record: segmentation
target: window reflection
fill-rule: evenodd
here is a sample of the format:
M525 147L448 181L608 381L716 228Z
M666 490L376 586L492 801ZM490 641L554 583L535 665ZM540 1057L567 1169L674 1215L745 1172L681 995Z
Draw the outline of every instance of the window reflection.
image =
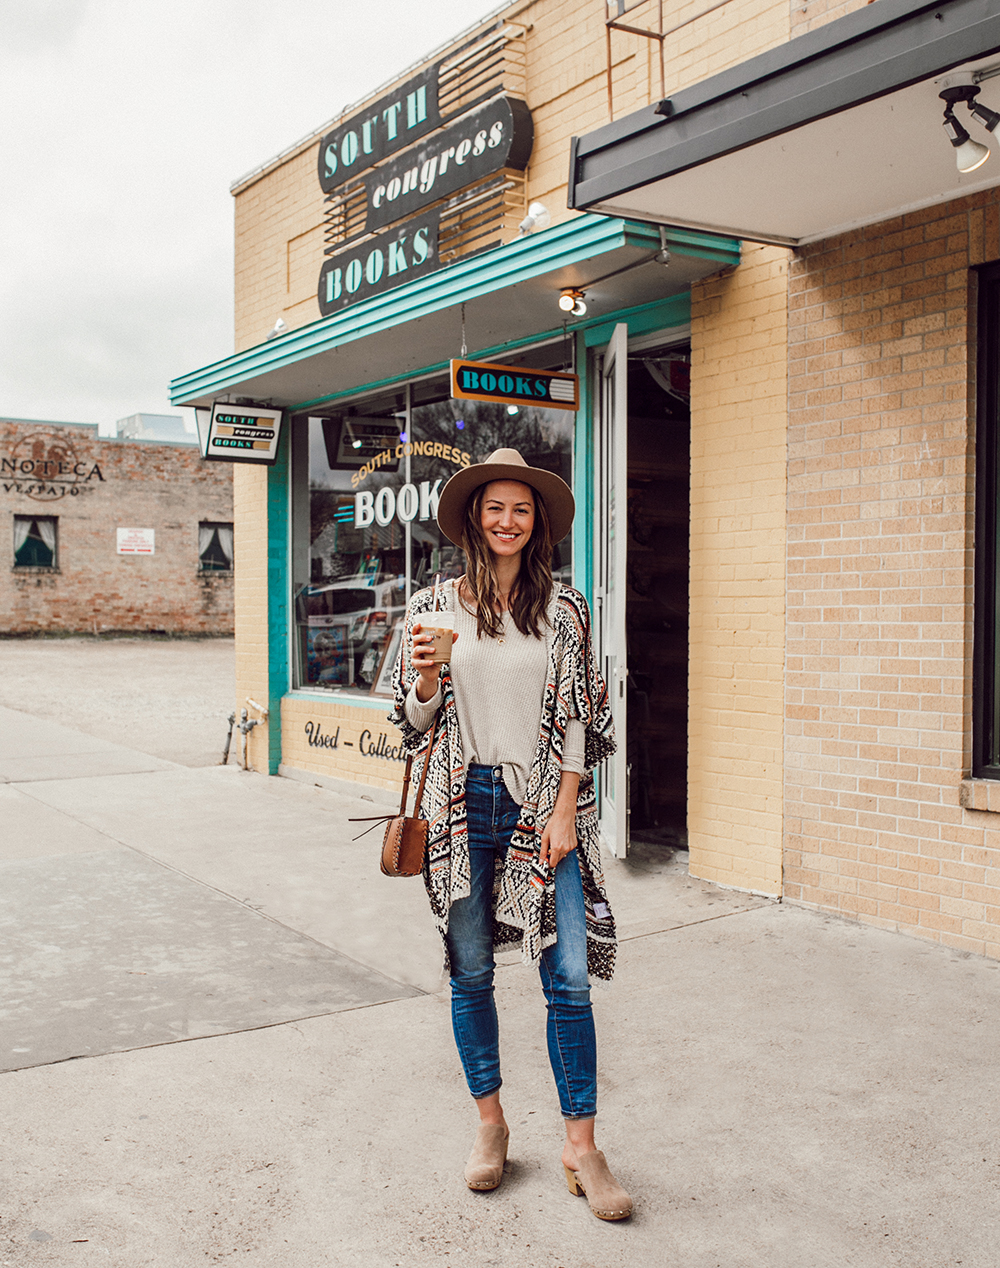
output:
M573 412L451 400L447 378L412 385L408 396L404 389L353 402L326 416L308 419L308 576L300 576L295 597L298 685L364 694L386 694L409 596L438 575L455 578L464 571L464 554L439 533L435 516L441 489L455 470L483 460L498 447L517 448L528 463L554 471L572 483ZM570 539L556 546L552 569L560 579L571 580ZM296 553L305 567L305 551Z

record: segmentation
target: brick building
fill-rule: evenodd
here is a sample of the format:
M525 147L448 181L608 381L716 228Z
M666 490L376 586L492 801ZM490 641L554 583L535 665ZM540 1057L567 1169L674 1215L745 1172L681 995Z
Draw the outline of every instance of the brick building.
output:
M9 555L0 577L0 633L147 631L217 634L233 632L232 474L229 465L203 462L197 445L98 438L96 425L0 419L0 495Z
M791 6L785 38L764 57L739 58L725 73L675 91L657 129L649 106L580 140L569 196L576 206L727 228L744 239L744 265L700 288L693 305L693 409L712 416L716 442L752 431L767 506L731 502L717 467L714 492L693 515L692 568L702 561L715 589L732 595L691 666L711 660L719 672L710 708L720 725L728 712L741 741L767 730L772 777L753 813L771 815L769 847L786 898L981 953L1000 956L1000 765L998 761L997 472L998 270L1000 266L1000 167L989 143L1000 99L991 82L1000 71L1000 5L959 0L932 6L905 0ZM729 674L735 699L741 675L726 644L771 645L784 666L753 713L732 709L722 689ZM720 746L707 779L734 788L754 768ZM715 858L701 873L726 879L724 833L703 824Z
M557 564L588 595L624 746L601 776L602 827L609 850L625 853L630 838L689 843L692 874L1000 956L1000 649L997 527L1000 318L1000 163L981 124L1000 103L1000 0L849 0L845 3L734 0L699 11L669 0L532 0L505 7L236 185L237 356L175 381L174 402L204 407L235 396L284 406L289 424L277 466L237 469L238 695L270 700L269 721L252 734L251 755L258 768L391 787L396 777L378 691L382 657L409 589L449 559L421 510L438 477L506 442L545 456L572 478L582 514ZM422 127L421 158L457 153L461 125L492 94L524 102L534 126L531 150L478 186L386 213L389 198L434 182L434 172L378 148L386 108ZM514 424L451 398L446 369L466 344L473 359L579 373L581 398L570 426L548 410ZM421 230L437 237L435 269L384 281L382 223L400 244ZM391 456L397 427L401 457L379 471L354 462L344 446L378 433ZM489 88L461 97L468 58L493 67ZM433 464L405 453L406 442L443 441L450 457ZM453 112L420 121L420 84ZM292 329L279 340L262 342L278 316ZM472 208L493 208L484 241ZM966 113L981 86L986 115ZM384 514L369 522L362 495Z

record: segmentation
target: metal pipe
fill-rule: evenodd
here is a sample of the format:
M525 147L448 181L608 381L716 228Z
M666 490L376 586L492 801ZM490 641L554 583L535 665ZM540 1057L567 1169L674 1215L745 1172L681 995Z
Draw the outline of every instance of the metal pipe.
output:
M228 759L236 716L235 711L232 711L228 718L229 728L225 743L221 764L228 765Z
M241 712L241 719L237 728L241 733L241 764L244 771L248 770L248 736L253 728L262 724L262 719L249 719L248 709L244 708Z

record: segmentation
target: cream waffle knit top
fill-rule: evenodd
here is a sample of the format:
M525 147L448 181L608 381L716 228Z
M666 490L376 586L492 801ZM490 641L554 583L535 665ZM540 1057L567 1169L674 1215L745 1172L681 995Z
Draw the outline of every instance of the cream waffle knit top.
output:
M503 767L504 783L514 801L521 806L538 744L544 690L553 630L547 628L542 639L520 633L509 613L504 612L502 638L478 637L476 617L463 606L451 588L448 607L455 609L458 639L454 646L450 668L465 762ZM584 774L585 727L578 719L570 719L565 729L562 770ZM422 703L416 696L417 680L413 683L405 701L406 718L418 730L427 731L442 700L440 684L432 699Z

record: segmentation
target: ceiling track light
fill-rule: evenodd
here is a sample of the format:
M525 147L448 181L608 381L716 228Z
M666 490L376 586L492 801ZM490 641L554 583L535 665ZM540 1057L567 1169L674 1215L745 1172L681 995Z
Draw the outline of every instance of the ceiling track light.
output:
M943 87L938 96L945 102L943 126L956 153L956 164L961 173L969 173L979 168L989 157L991 152L989 147L970 138L969 133L954 115L954 106L961 102L965 103L973 117L992 133L1000 122L1000 115L975 100L980 90L979 85L974 83L971 73L959 73L943 80Z
M576 288L566 288L561 291L558 303L561 310L573 316L580 317L585 316L588 307L584 301L585 292Z

